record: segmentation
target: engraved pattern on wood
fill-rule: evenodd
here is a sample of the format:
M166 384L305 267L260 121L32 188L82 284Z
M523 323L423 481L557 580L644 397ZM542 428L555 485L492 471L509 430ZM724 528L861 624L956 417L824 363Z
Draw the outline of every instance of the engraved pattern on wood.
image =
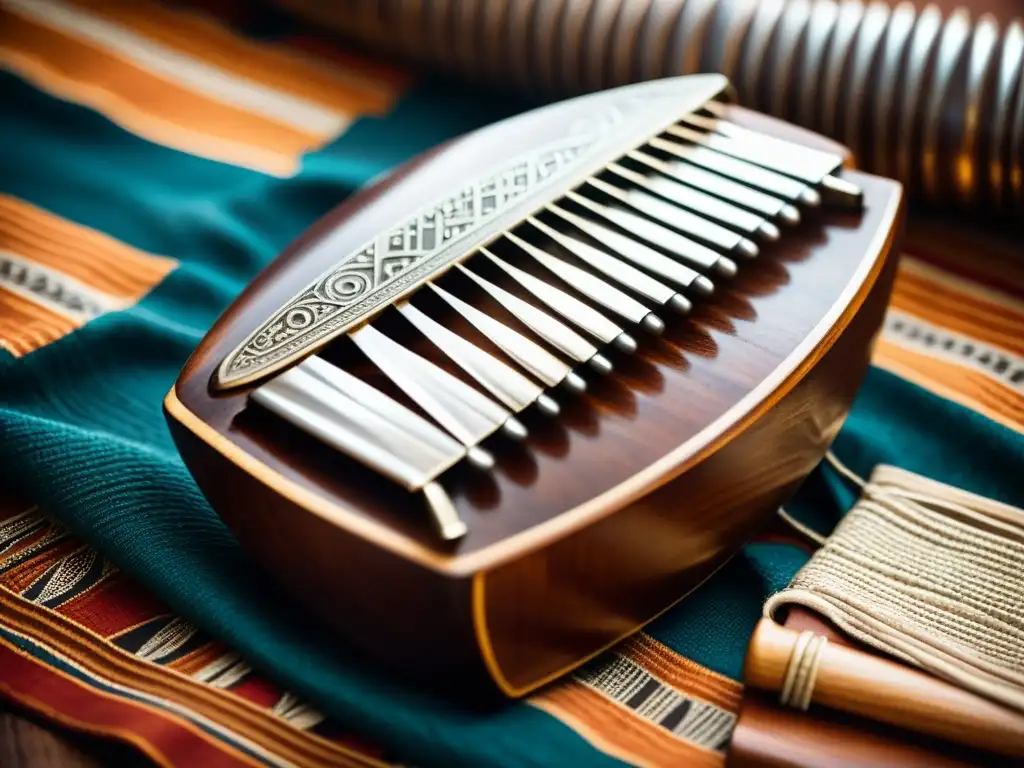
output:
M424 280L427 273L437 269L435 258L443 249L502 213L572 165L602 135L588 133L569 140L564 144L516 160L477 183L466 187L437 205L424 210L347 258L274 316L227 362L226 371L236 373L270 364L299 348L308 346L387 301L409 285Z
M383 230L334 263L330 268L261 323L219 366L215 380L220 389L247 383L288 364L362 322L502 232L544 204L558 198L607 164L721 94L728 82L719 75L705 75L644 84L584 98L567 108L564 102L536 112L553 116L565 110L565 118L540 146L520 152L493 170L458 186L458 192L415 211L395 227Z

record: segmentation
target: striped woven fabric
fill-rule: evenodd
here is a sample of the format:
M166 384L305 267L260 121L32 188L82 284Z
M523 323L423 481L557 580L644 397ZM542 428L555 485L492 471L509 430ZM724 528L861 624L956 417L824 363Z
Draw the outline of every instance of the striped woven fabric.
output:
M1024 310L1020 296L1006 291L1006 282L996 289L918 258L907 256L901 260L898 282L892 298L881 340L874 358L875 364L931 391L967 406L1012 429L1020 431L1024 422Z
M0 670L4 671L0 692L62 723L128 740L160 764L177 765L200 759L203 766L251 763L277 765L389 765L391 755L366 743L302 699L277 687L236 653L172 611L101 555L37 508L8 502L0 511ZM528 703L557 717L604 750L630 763L660 765L683 759L694 765L720 766L739 704L740 685L684 658L642 634L592 663L573 678L536 696Z
M247 281L294 237L351 191L427 146L525 107L505 95L466 89L338 49L281 15L239 0L187 4L134 0L0 0L0 324L0 694L65 726L129 742L160 765L236 765L723 765L738 704L743 653L765 597L786 584L807 558L801 550L772 538L756 542L699 590L631 640L527 700L480 712L408 687L367 664L278 592L275 580L252 563L208 507L175 453L160 412L160 401L206 328ZM983 259L972 241L914 235L904 257L871 374L835 450L861 474L882 460L1012 503L1024 428L1022 269L1019 252ZM808 481L789 510L824 527L852 502L848 490L821 471Z

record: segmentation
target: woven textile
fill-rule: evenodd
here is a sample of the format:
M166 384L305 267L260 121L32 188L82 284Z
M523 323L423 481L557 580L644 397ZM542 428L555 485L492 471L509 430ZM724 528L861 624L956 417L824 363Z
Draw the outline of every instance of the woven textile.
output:
M188 355L222 309L286 244L360 185L444 139L527 107L505 95L426 78L327 44L283 15L259 12L248 2L203 2L201 10L143 0L0 0L0 529L0 677L2 694L70 726L129 740L168 764L254 763L315 765L369 760L431 766L615 765L723 765L747 642L768 594L783 587L807 560L797 548L768 540L752 544L691 597L593 665L526 700L480 712L397 682L348 648L306 614L243 551L202 497L172 446L160 405ZM902 260L889 322L877 342L874 367L835 448L859 472L881 462L896 463L993 498L1014 503L1024 430L1022 282L984 265L973 247L951 255L926 242ZM848 488L824 471L811 477L789 510L820 528L833 524L854 500ZM729 329L707 327L711 340Z
M765 609L769 615L792 603L816 610L857 639L963 687L1017 709L1024 710L1024 610L1020 598L1020 575L1024 568L1024 510L1001 504L893 467L878 466L859 501L786 589L770 598Z

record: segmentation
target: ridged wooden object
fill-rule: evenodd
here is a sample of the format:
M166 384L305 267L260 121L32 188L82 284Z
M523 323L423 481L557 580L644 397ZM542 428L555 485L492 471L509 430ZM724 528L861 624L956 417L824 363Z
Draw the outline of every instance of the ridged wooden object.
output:
M915 199L1018 217L1024 210L1024 20L978 13L970 3L952 9L919 3L846 0L464 0L460 2L410 3L393 0L364 0L342 4L318 0L276 0L323 29L330 29L373 50L416 60L470 78L549 94L572 94L662 77L703 72L723 73L734 82L741 104L823 133L852 148L859 167L902 181Z

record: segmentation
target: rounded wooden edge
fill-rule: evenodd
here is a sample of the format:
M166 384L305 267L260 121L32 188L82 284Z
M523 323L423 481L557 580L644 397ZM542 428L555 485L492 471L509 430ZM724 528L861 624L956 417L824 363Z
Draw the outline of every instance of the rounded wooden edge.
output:
M163 403L168 414L229 460L299 506L385 548L430 569L460 578L494 567L557 540L631 502L683 472L729 442L798 383L812 366L825 354L865 300L884 264L883 255L890 249L896 233L895 223L903 194L892 194L867 257L833 306L809 335L761 384L705 428L658 461L617 486L526 531L467 555L444 555L365 517L324 499L272 469L213 430L179 400L175 387L170 390Z
M884 266L883 255L890 250L897 233L894 223L901 205L902 194L893 194L867 257L863 260L861 266L831 309L801 344L755 389L693 437L641 472L591 500L532 528L461 559L485 560L479 565L491 568L522 554L539 548L611 513L679 475L725 445L792 389L830 348L868 296Z
M487 572L477 572L473 577L471 592L472 602L472 620L482 660L488 673L495 684L508 698L521 698L569 673L614 647L666 613L716 575L730 560L726 560L690 589L645 620L637 623L628 630L618 635L588 654L526 685L516 686L509 682L494 651L486 621L486 580Z
M472 622L482 660L494 684L508 697L520 698L561 677L610 649L671 609L711 578L727 563L727 559L696 584L648 617L635 623L628 629L614 636L593 651L529 683L518 685L511 682L505 673L494 646L487 618L487 578L495 569L474 573L471 587ZM863 289L849 305L829 334L820 342L795 375L786 379L757 410L750 413L749 418L735 425L730 435L736 436L761 417L795 387L815 365L832 347L842 330L846 328L876 285L877 280L887 261L876 253L866 276L861 283ZM726 438L715 442L703 453L695 456L677 473L662 476L663 483L669 481L724 446L730 440ZM879 253L888 252L896 233L895 228L890 228ZM901 196L895 195L896 212ZM614 509L621 509L628 501L617 505ZM646 488L641 497L654 488Z

